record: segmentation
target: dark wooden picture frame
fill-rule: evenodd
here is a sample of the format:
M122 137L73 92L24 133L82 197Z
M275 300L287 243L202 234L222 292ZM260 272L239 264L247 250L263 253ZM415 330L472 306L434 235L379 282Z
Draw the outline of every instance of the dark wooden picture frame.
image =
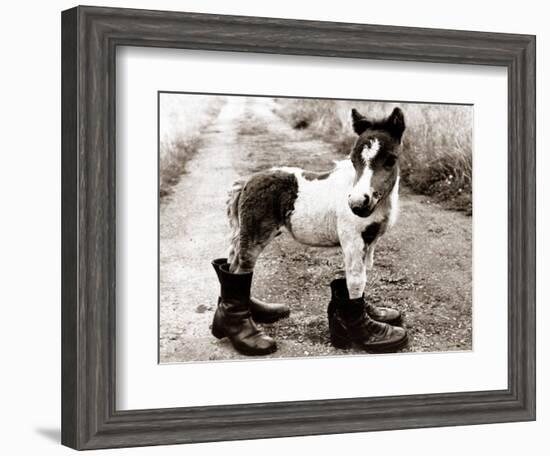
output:
M535 36L321 22L90 7L78 7L62 12L62 443L76 449L88 449L259 438L535 420ZM508 69L508 388L504 390L383 397L142 410L117 411L115 404L115 241L115 54L116 46L136 46L392 60L502 66Z

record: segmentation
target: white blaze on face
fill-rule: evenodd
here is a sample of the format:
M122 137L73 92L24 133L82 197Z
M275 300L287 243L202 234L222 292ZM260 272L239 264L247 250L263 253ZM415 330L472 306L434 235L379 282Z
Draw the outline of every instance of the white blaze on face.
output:
M361 153L364 163L367 164L376 156L380 148L380 144L379 140L375 138L370 143L365 145Z
M372 200L372 194L371 181L373 173L371 166L371 161L378 153L380 146L378 139L374 139L370 143L365 145L361 153L364 165L364 168L361 176L352 189L349 200L350 205L355 206L359 206L363 204L365 199L365 195L368 195Z

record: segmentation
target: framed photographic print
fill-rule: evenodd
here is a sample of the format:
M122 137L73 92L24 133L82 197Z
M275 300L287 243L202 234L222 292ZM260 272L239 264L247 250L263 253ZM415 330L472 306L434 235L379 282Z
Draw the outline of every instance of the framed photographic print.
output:
M535 36L77 6L62 13L62 443L75 449L89 449L535 420Z

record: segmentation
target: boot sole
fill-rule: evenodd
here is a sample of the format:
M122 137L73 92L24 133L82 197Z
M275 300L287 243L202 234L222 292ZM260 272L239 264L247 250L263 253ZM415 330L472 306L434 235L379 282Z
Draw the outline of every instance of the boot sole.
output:
M261 352L259 352L252 350L249 351L246 347L238 347L233 344L233 346L239 353L244 355L247 356L263 356L271 354L277 351L277 346L275 345L271 348L265 350Z
M332 344L335 348L342 349L348 349L354 346L358 347L365 351L369 353L390 353L402 348L408 344L408 334L404 338L394 342L386 344L380 344L373 346L367 346L363 344L358 343L349 339L337 336L331 335L330 339Z
M277 348L276 344L268 349L260 351L249 349L244 346L239 346L235 345L230 339L232 345L236 351L244 355L249 356L261 356L271 354L277 351ZM221 330L220 330L213 325L211 331L212 335L218 339L222 339L226 337L230 338Z
M390 320L379 319L369 314L370 318L371 318L376 321L383 323L389 324L393 326L401 326L403 322L404 319L402 315L394 319ZM327 310L327 315L330 321L333 316L334 316L335 312L335 310ZM330 307L331 306L329 302L329 309Z

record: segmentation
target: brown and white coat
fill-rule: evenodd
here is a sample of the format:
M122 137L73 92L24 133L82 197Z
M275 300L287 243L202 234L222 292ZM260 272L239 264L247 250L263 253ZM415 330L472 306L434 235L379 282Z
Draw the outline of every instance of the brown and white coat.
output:
M228 216L233 232L228 256L231 272L247 272L252 271L258 257L267 244L284 228L300 243L315 246L341 246L344 258L347 285L350 299L362 297L367 281L367 270L373 267L373 256L376 242L396 220L398 211L399 177L399 160L401 141L405 126L403 113L398 107L386 119L373 122L352 109L352 125L358 137L348 159L337 162L333 170L325 173L313 173L300 168L280 167L257 173L244 180L236 182L230 193L228 204Z

